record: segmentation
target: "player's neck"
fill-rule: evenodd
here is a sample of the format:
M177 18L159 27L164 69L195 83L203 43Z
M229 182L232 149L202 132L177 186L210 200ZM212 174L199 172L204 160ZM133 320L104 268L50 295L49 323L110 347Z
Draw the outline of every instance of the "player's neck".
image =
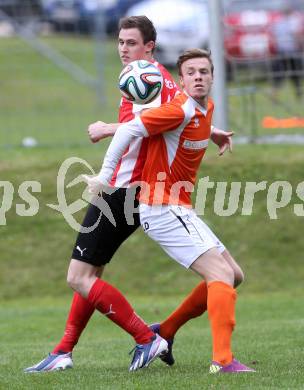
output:
M192 99L206 110L208 109L208 95L200 98L196 98L192 96L184 89L183 88L183 92Z
M149 55L144 58L144 59L149 62L154 62L155 61L152 55Z
M195 101L199 104L205 109L207 110L208 106L208 96L204 96L206 97L198 98L194 98Z

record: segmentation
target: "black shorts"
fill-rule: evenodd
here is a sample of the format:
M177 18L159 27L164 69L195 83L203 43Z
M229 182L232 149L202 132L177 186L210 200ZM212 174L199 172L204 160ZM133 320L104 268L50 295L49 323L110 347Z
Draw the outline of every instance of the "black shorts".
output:
M95 229L88 233L85 233L83 228L79 233L72 253L72 258L88 263L95 266L101 266L107 264L111 259L116 251L125 240L140 226L139 212L133 212L133 208L138 208L138 203L136 196L138 190L132 189L119 188L114 193L110 194L103 193L102 197L107 203L115 220L116 226L113 225L105 214L101 213L100 208L90 203L82 225L84 229L92 226L101 218Z

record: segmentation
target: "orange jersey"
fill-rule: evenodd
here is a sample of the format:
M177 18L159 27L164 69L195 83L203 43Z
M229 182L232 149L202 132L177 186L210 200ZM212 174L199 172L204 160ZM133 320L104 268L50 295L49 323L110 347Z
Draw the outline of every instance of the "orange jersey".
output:
M184 93L175 97L172 101L157 108L149 109L141 114L141 120L150 137L146 161L142 176L143 185L140 195L140 202L151 205L170 204L177 204L191 207L191 197L200 163L205 153L211 133L211 123L214 106L213 102L209 98L207 111L193 99Z

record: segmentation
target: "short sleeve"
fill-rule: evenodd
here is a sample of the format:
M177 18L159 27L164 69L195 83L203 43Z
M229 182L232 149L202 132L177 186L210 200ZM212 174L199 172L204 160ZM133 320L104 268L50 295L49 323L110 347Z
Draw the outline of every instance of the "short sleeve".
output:
M146 129L150 136L177 129L184 121L185 114L180 105L173 102L169 102L171 103L163 104L162 106L144 111L141 115L141 120Z

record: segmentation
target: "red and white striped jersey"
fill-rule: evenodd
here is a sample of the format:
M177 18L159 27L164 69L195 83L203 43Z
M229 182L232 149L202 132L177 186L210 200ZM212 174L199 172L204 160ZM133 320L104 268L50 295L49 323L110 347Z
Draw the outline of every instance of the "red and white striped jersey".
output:
M111 181L110 184L115 187L124 188L128 187L133 183L141 180L142 173L145 161L146 161L147 149L149 141L149 138L136 138L131 143L123 155L116 168ZM133 104L124 98L121 99L119 114L119 122L122 123L130 121L144 109L155 107L159 107L161 104L169 102L173 99L180 90L170 74L162 65L155 61L153 62L160 70L163 76L164 82L161 95L152 102L145 105L139 105Z

